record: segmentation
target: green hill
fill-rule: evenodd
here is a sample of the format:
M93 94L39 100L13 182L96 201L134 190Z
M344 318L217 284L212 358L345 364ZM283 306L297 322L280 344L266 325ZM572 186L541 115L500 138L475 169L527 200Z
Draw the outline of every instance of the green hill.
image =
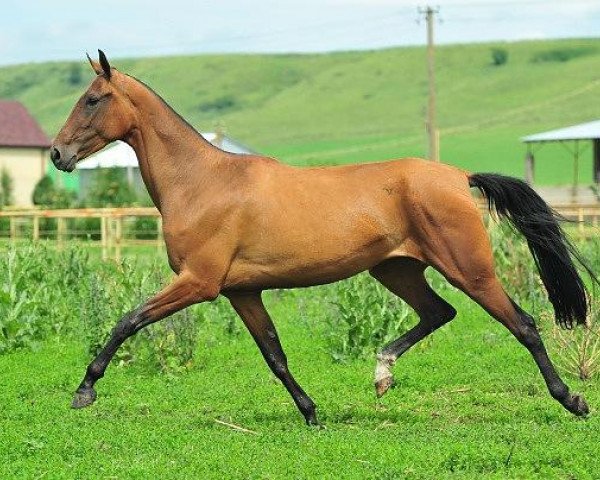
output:
M326 164L377 160L425 154L424 118L427 88L424 47L409 47L376 51L335 53L316 55L216 55L112 60L114 66L139 78L159 92L172 106L200 130L213 130L218 122L224 124L227 133L260 151L294 164ZM600 118L600 39L441 46L437 50L438 123L441 130L441 156L443 161L476 171L495 171L522 176L524 149L519 136ZM0 97L19 99L32 111L50 136L57 132L73 104L91 78L91 71L83 57L81 62L20 65L0 68ZM571 157L563 147L549 145L542 148L537 157L537 179L539 183L568 183L572 177ZM491 50L494 46L508 50L508 62L500 66L492 65ZM581 163L580 179L591 182L591 154L588 148Z

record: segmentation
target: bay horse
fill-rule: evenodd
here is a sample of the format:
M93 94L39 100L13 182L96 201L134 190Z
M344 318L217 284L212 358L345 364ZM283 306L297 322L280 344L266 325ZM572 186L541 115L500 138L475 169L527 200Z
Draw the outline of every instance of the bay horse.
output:
M419 317L418 325L379 351L375 372L376 395L382 396L393 383L391 368L404 352L455 317L457 311L430 288L423 272L430 265L503 324L532 355L552 396L574 415L585 416L589 408L581 396L571 394L549 359L533 318L508 297L495 274L490 242L478 207L469 189L476 186L487 199L489 208L509 220L526 239L555 312L556 322L566 327L585 323L588 307L586 289L573 261L584 263L562 231L552 210L524 181L495 174L469 173L451 166L415 158L376 163L314 168L296 168L262 156L227 153L210 144L157 94L140 81L111 67L104 53L99 50L99 62L87 57L97 76L77 103L54 141L50 156L57 169L72 172L77 162L119 139L134 148L146 187L161 215L169 265L176 275L171 284L125 316L116 325L106 346L88 366L71 407L86 407L96 400L95 384L102 376L119 346L139 330L193 304L212 300L221 294L227 298L252 335L272 372L285 386L308 424L317 424L316 405L292 376L275 328L260 297L265 289L304 287L338 281L366 271L414 309Z

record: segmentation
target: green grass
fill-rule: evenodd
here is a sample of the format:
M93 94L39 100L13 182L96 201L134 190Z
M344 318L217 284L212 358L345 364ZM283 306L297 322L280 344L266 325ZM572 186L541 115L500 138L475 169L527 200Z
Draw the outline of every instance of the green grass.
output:
M47 343L37 352L19 352L0 356L0 459L0 478L378 478L498 478L596 478L600 468L600 420L596 413L600 400L600 385L565 377L573 389L585 394L593 410L589 419L579 420L562 409L547 393L541 377L528 353L502 328L462 295L449 289L444 294L459 310L458 318L434 334L428 348L414 347L395 366L397 386L378 403L371 388L373 361L356 360L343 364L332 362L324 342L325 288L269 293L266 303L276 322L294 374L316 402L325 429L307 428L286 392L269 372L248 333L233 337L204 330L194 367L185 374L170 376L153 374L139 366L111 367L98 385L99 400L92 407L77 412L68 408L72 393L83 374L87 359L79 342ZM244 433L220 424L217 420L235 424L255 433Z
M228 133L260 151L294 164L331 164L378 160L425 154L424 116L427 88L424 47L407 47L375 51L304 55L213 55L113 60L113 65L147 82L199 130L213 130L216 123L223 123ZM600 39L585 39L440 46L437 50L438 123L441 130L441 153L444 161L475 171L490 170L522 176L524 147L519 140L522 135L596 119L598 114L594 99L600 92ZM74 85L69 81L72 64L52 63L13 66L0 68L0 97L15 98L24 102L51 136L56 133L92 75L86 61L81 59L82 82ZM538 156L538 182L545 184L568 183L572 177L571 156L562 148L543 147ZM500 46L509 52L508 63L499 67L491 66L491 48ZM590 152L588 148L579 176L583 182L591 182Z

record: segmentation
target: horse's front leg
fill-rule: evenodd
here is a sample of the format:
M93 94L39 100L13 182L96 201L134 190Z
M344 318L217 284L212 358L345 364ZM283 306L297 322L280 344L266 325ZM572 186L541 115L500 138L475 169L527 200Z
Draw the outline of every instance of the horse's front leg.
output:
M219 287L200 280L188 272L182 272L173 282L156 295L134 310L125 315L118 323L113 330L109 340L103 349L93 361L88 366L83 380L76 391L72 404L72 408L83 408L93 403L97 397L94 388L96 381L102 378L107 367L118 349L125 340L143 328L193 304L216 298L219 292Z
M292 397L298 408L304 417L308 425L318 425L315 405L311 398L307 395L296 381L288 369L287 359L279 340L277 332L262 302L260 292L246 293L226 294L235 310L241 318L256 342L263 356L274 375L281 381Z

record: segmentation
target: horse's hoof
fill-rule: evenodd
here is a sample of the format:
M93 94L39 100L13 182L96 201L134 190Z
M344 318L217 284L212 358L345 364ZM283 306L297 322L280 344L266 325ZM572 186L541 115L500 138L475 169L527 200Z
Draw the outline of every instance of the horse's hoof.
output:
M319 422L315 414L314 416L307 417L305 418L307 426L317 429L325 429L324 425Z
M583 396L579 395L572 395L570 399L569 404L567 407L568 410L575 415L583 417L587 416L589 413L589 408Z
M380 398L386 393L393 384L393 376L389 376L387 377L382 378L375 382L375 387L376 395L379 399Z
M78 389L76 392L71 405L72 408L77 409L83 408L93 404L97 397L96 391L92 388L84 388L82 389Z

